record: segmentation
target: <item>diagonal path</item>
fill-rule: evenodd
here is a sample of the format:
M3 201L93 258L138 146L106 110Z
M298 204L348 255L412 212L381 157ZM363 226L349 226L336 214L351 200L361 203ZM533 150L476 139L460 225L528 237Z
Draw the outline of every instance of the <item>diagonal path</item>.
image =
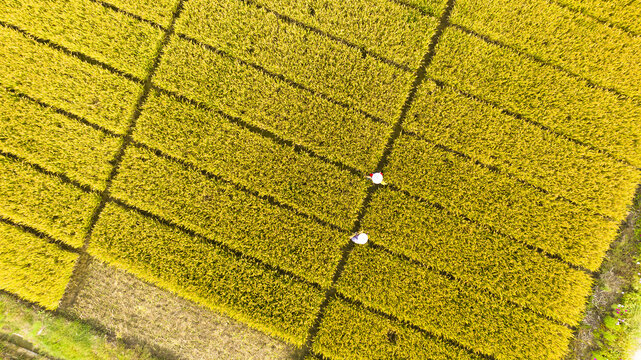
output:
M414 81L403 106L399 118L394 125L392 133L388 140L384 151L376 167L376 171L382 171L387 164L395 142L400 135L402 128L402 124L408 112L420 85L426 76L426 69L430 64L435 54L438 41L445 29L449 24L449 19L455 0L448 0L446 8L440 18L437 29L430 42L427 52L423 58L419 67L416 72ZM347 244L343 247L342 256L332 279L332 285L326 290L325 299L321 305L314 321L308 332L306 342L301 353L301 359L305 359L311 352L314 340L320 329L320 325L326 309L331 299L337 296L336 283L340 277L344 269L350 254L355 245L350 239ZM377 185L372 183L368 189L366 196L363 201L356 220L351 232L356 232L360 229L362 220L366 212Z
M144 87L137 102L126 132L119 149L112 161L113 165L112 169L106 181L106 185L105 189L102 193L101 200L91 217L80 256L75 265L69 282L60 303L59 309L67 309L72 306L83 284L85 269L90 261L90 257L87 252L93 230L102 212L110 197L110 190L113 180L117 174L124 155L125 150L132 141L132 136L136 123L142 112L142 107L147 99L152 87L152 78L160 63L160 59L164 49L169 42L170 37L174 32L174 25L183 8L183 0L179 0L173 13L170 25L159 45L151 68L144 81Z

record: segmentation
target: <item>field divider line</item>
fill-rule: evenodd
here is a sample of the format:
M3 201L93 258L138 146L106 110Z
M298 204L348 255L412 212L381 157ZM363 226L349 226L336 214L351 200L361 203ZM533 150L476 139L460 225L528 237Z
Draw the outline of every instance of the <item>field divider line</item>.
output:
M521 304L500 295L488 289L483 288L464 279L460 278L449 272L444 270L440 270L433 266L424 263L407 255L397 252L383 245L378 244L374 241L370 240L367 245L375 249L384 252L405 262L410 263L447 278L448 280L461 282L472 288L477 292L484 293L488 296L501 301L504 301L526 312L529 312L540 318L554 323L574 331L578 328L552 316L537 311L527 305Z
M18 228L23 231L35 236L50 244L55 245L64 251L76 254L80 254L81 249L70 245L52 236L41 230L35 228L31 226L4 216L0 214L0 222L4 223L11 226Z
M403 319L374 307L368 305L359 300L350 297L337 291L335 297L345 302L361 308L375 314L385 318L393 322L401 324L426 336L432 339L440 341L452 346L464 350L473 355L478 356L485 360L498 360L492 355L486 354L473 349L453 339L445 337L427 330L407 320Z
M69 56L74 57L84 62L101 68L135 83L144 84L144 80L137 77L94 58L81 52L71 50L63 46L46 39L41 38L26 31L17 26L0 20L0 26L13 30L21 34L25 37L38 43L44 45L61 52Z
M262 9L274 15L278 18L286 22L308 30L331 40L360 51L362 54L370 56L378 61L394 67L405 72L411 72L415 70L410 67L399 63L364 47L339 37L295 19L289 16L280 13L264 5L251 0L238 0L250 6L253 6L258 9ZM146 19L140 16L127 11L105 1L99 0L89 0L111 10L118 12L131 17L139 21L147 23L162 30L166 31L165 27L151 20Z
M307 279L289 270L284 269L279 266L271 264L254 256L242 252L220 241L210 238L199 232L164 217L130 204L123 200L112 196L110 196L107 201L115 204L127 210L135 212L147 218L155 221L162 225L182 232L205 243L209 244L239 259L250 261L255 265L274 272L285 278L290 278L300 283L305 284L318 290L322 290L325 288L320 284Z
M575 138L569 135L565 134L535 120L530 119L529 117L505 108L495 102L485 99L456 87L442 80L430 77L426 77L426 79L433 82L440 88L448 88L468 98L489 106L497 110L503 114L526 122L558 137L609 157L613 160L626 165L640 172L641 168L633 164L628 160L624 158L620 158L606 150L597 147L591 144Z
M362 115L373 122L390 126L390 123L353 105L335 99L325 94L309 88L308 87L293 80L287 78L282 74L278 74L270 71L258 64L252 63L232 55L211 45L202 42L185 34L175 33L175 35L182 39L190 42L220 56L230 59L258 71L271 78L281 81L298 90L307 92L331 103ZM0 21L0 25L18 32L24 36L46 46L87 63L101 68L135 83L145 85L145 80L139 78L99 60L93 58L83 53L71 50L63 46L46 39L41 38L30 33L16 26ZM153 88L159 90L159 87L154 85Z
M589 14L582 10L576 8L569 4L567 4L557 0L551 0L551 2L559 6L568 10L592 19L598 22L611 28L617 29L628 34L633 37L641 37L641 34L638 33L624 26L612 23L605 19L600 18L597 16Z
M373 51L342 38L335 36L315 27L304 23L289 16L280 13L262 4L260 4L252 0L237 0L246 4L265 11L274 15L278 18L288 23L325 37L331 40L360 51L363 56L368 55L380 62L381 62L394 67L398 69L410 73L416 70L406 65L401 64L391 59L389 59Z
M394 126L380 159L376 167L376 171L382 171L386 166L396 140L400 135L402 128L402 124L408 112L420 85L423 81L426 75L426 71L436 52L436 46L441 36L446 28L449 24L449 17L454 4L455 0L448 0L446 8L439 20L436 30L429 43L428 50L423 57L420 66L416 71L414 80L407 96L406 100L401 109L400 115ZM301 352L300 359L305 359L312 349L314 341L320 329L320 325L330 300L337 295L336 284L344 269L349 257L355 245L355 243L349 239L343 247L341 260L337 266L332 280L332 284L327 290L323 301L320 306L316 317L312 325L308 331L308 335ZM362 221L370 204L373 195L379 186L373 183L369 187L365 197L360 207L357 218L353 225L352 232L356 232L360 230Z
M80 256L75 265L70 279L60 302L59 308L66 309L70 309L73 305L84 283L90 259L87 252L92 234L99 217L109 198L111 185L118 172L121 163L126 149L132 140L132 136L136 123L142 112L142 107L149 95L151 88L151 81L154 74L160 63L160 59L166 46L169 42L170 37L173 33L175 23L183 8L183 0L178 0L173 14L170 26L157 46L156 54L151 67L144 81L144 86L137 102L121 145L113 159L113 167L106 181L105 189L102 193L101 200L91 217Z
M391 183L386 186L393 191L401 193L410 198L421 203L431 207L445 212L451 217L459 218L482 227L491 232L511 240L519 244L532 251L534 251L552 260L558 261L575 270L581 271L588 275L592 278L596 277L597 273L584 267L565 260L561 255L550 253L543 249L516 238L514 236L503 233L490 225L471 218L464 214L460 214L448 209L440 204L423 198L397 186Z
M58 114L66 117L72 120L74 120L84 125L92 128L105 134L115 138L119 138L124 136L102 126L88 120L82 117L55 106L50 105L18 90L8 87L4 85L0 84L0 88L2 88L6 91L22 99L27 100L36 104L45 109L48 109Z
M248 188L246 186L225 178L200 167L188 160L173 156L161 150L154 148L136 140L132 140L131 144L136 147L150 151L162 158L178 164L182 166L186 169L200 174L210 179L218 181L227 184L244 193L265 201L273 206L281 208L320 225L327 228L342 232L347 233L349 230L327 221L320 218L316 215L307 213L293 205L284 202L271 195L261 194L259 191Z
M489 165L482 162L463 152L458 151L451 148L438 142L428 139L417 133L403 129L402 133L413 137L419 140L431 144L440 150L454 155L460 158L467 160L480 167L488 170L492 172L515 180L525 187L529 187L541 193L552 196L556 199L558 199L580 209L590 212L593 216L602 218L610 222L616 222L616 220L607 215L603 214L596 210L591 208L585 204L581 204L568 198L531 183L506 170L502 170L498 167L493 165Z
M635 166L626 159L617 157L607 151L552 129L549 127L527 117L502 107L497 103L484 99L460 89L439 79L426 76L426 79L432 81L441 87L448 87L464 96L491 106L504 114L527 122L571 142L606 155L616 161L630 166L641 172L641 167ZM130 74L124 72L98 60L92 58L82 53L70 50L62 46L45 39L41 39L15 26L6 24L0 21L0 26L5 26L21 33L26 37L76 58L87 63L98 66L114 74L122 77L136 83L144 84L144 81ZM152 88L156 90L164 93L173 95L187 103L204 105L198 101L190 99L173 91L164 89L152 84ZM360 113L374 122L390 125L388 122L347 104L343 104L350 110ZM81 118L64 110L57 111L66 114L80 121ZM200 43L198 40L189 38L193 43L207 48L208 45ZM97 125L85 120L83 122L92 127L105 129ZM223 53L227 56L237 61L243 61L225 53ZM274 74L275 78L284 79L283 75ZM37 102L41 102L26 95L23 97L32 99ZM212 47L219 54L223 54L220 50ZM307 89L300 84L302 90L313 91ZM329 161L339 165L338 161L329 160ZM333 103L334 99L325 99ZM52 108L57 107L41 103ZM203 106L212 109L209 105ZM313 155L310 151L310 155L318 157L319 156ZM222 111L214 110L222 114ZM233 117L225 115L229 119ZM360 177L361 173L359 170L358 174ZM286 142L294 143L291 140Z
M146 23L163 31L166 32L169 30L167 28L152 20L147 19L135 14L122 9L110 3L100 0L88 0L102 6L106 8L132 18L138 21Z
M169 227L183 232L191 236L205 241L239 258L247 259L268 269L278 272L279 274L289 276L318 289L322 289L322 285L306 279L292 272L270 264L260 259L244 253L216 240L208 238L207 236L178 223L151 212L130 204L123 200L108 194L106 197L106 203L111 202ZM0 150L0 156L4 156L21 162L39 172L57 178L64 183L77 187L86 193L92 193L104 197L104 191L97 190L87 185L83 185L71 179L63 173L50 171L36 164L16 155ZM4 221L24 228L34 234L53 241L71 249L76 249L71 252L81 253L82 248L75 248L51 236L31 227L16 222L0 215L0 221ZM155 153L160 151L138 142L132 141L130 145L148 149ZM338 231L346 232L347 230L341 228L328 222L328 226L334 227ZM235 184L211 174L218 180L228 183L233 186L237 186ZM186 166L190 166L181 161L176 162ZM301 216L309 216L311 220L311 215L300 213ZM201 173L205 170L196 169L194 170ZM175 159L171 156L170 160Z
M588 86L603 91L612 93L621 98L630 99L639 105L639 101L634 98L614 88L601 85L592 80L571 71L560 65L555 64L536 55L530 53L524 50L520 50L512 46L506 44L498 40L491 39L489 36L481 34L460 24L454 22L449 25L468 34L476 37L486 42L512 51L517 54L528 58L543 65L548 66L565 73L573 77L586 82ZM417 10L425 16L435 17L434 14L413 4L408 3L402 0L389 0L395 3ZM637 37L640 36L629 31L606 22L600 21L596 18L579 11L575 11L583 15L594 19L612 28L617 28L626 32L633 36ZM557 6L568 8L573 11L569 6L560 4L557 0L552 0Z
M469 35L479 38L485 42L513 52L518 55L529 59L540 64L554 69L586 83L588 87L611 93L622 99L629 99L635 103L640 104L637 100L615 88L601 85L594 81L576 73L560 65L556 64L537 55L529 53L525 50L521 50L511 45L506 44L499 40L493 39L487 35L481 34L462 25L454 23L451 26Z
M313 150L304 145L299 144L291 140L285 138L271 131L249 123L241 118L230 115L209 105L187 97L178 93L152 85L153 89L159 92L172 97L178 101L192 106L201 109L213 112L223 117L231 123L258 135L270 140L279 145L292 148L297 153L304 153L325 163L333 166L341 170L347 171L356 176L361 177L365 176L366 172L337 160L333 160L323 155L318 154Z
M446 211L449 216L458 217L470 222L474 223L502 236L509 238L531 250L535 251L549 258L562 262L572 268L578 270L582 271L593 277L595 273L583 267L569 262L558 255L549 253L542 249L517 239L512 236L504 234L487 224L472 219L463 214L455 213L441 205L427 200L419 196L415 195L392 184L388 184L388 188L401 193L420 202L440 210ZM101 191L80 183L68 177L66 174L48 170L17 155L5 152L0 150L0 154L17 159L29 165L36 170L44 174L57 177L63 182L77 187L88 193L95 193L101 195ZM182 100L188 103L201 108L210 109L207 105L195 103L191 100L180 95L174 95L168 93L173 96L182 97ZM143 147L155 153L163 152L139 141L133 141L134 145ZM294 145L286 140L283 140L287 146L293 146L297 152L307 152L305 147ZM351 172L358 176L362 175L360 170L352 169ZM236 119L216 110L212 110L220 113L227 118ZM281 144L276 134L276 138L267 137ZM335 225L338 230L345 230ZM51 107L48 105L43 103L43 106ZM110 133L114 136L121 136L116 134ZM313 153L309 155L319 157ZM160 90L161 92L166 90Z
M269 77L285 83L298 90L301 90L310 93L323 99L333 104L358 113L371 120L372 122L390 125L390 123L380 118L361 109L355 105L344 102L333 98L319 91L314 90L306 86L288 78L285 75L272 72L259 64L253 63L231 54L212 45L208 44L182 33L176 33L177 36L182 39L192 43L222 57L226 57L243 65L254 69Z
M50 170L36 163L35 163L20 155L18 155L0 148L0 156L3 156L27 165L36 171L42 174L56 178L65 184L71 185L81 190L86 193L90 194L94 194L101 195L102 191L91 186L72 179L65 174L61 172Z

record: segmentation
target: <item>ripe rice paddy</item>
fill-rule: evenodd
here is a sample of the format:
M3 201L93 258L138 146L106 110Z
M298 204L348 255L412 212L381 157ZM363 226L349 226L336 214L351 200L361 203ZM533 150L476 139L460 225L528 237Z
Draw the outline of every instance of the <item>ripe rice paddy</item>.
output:
M0 288L51 310L71 307L85 280L83 274L92 259L104 262L301 348L305 359L562 359L584 312L592 281L641 180L641 39L635 18L641 13L640 5L617 0L607 4L598 1L352 0L175 0L152 1L88 0L0 0ZM348 239L358 230L370 234L367 245L356 245ZM388 185L374 185L365 175L382 170Z

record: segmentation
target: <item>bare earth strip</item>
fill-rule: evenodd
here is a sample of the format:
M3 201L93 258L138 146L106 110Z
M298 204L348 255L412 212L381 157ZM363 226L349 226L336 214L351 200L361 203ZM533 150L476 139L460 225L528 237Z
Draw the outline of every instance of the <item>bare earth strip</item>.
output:
M296 355L295 348L227 317L203 308L172 293L158 288L145 282L126 272L93 260L87 270L86 283L69 312L92 323L97 323L123 338L136 342L145 343L157 354L166 358L207 360L211 359L224 360L241 359L245 360L294 359Z

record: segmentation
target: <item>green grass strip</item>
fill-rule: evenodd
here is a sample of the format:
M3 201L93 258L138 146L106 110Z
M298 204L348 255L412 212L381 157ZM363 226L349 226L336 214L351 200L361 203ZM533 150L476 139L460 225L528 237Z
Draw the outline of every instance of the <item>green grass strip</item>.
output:
M28 301L37 303L50 310L57 308L59 302L62 297L71 274L77 255L60 249L57 245L48 243L37 237L0 221L0 289L13 293Z
M7 87L14 88L32 97L80 116L115 132L124 133L135 103L142 87L98 67L87 63L44 45L40 44L16 31L0 26L0 41L3 45L0 49L0 84Z
M115 6L118 8L141 17L147 20L153 21L163 26L168 27L170 23L177 1L173 0L139 0L135 1L125 0L108 0L107 3Z
M479 33L560 66L608 88L614 88L628 95L641 98L641 62L638 54L641 54L641 38L633 36L587 17L579 13L544 0L528 0L519 3L506 0L488 2L480 0L458 0L452 14L452 22L460 24Z
M346 109L305 91L293 87L285 82L266 75L257 70L182 39L174 37L168 46L153 81L162 87L221 110L230 115L238 117L251 124L271 131L287 139L296 139L296 142L306 146L320 154L366 171L377 164L392 127L374 122L356 111Z
M277 336L299 346L303 344L307 331L323 298L322 291L285 275L263 268L248 260L239 258L175 229L169 228L150 219L112 204L107 204L94 230L89 252L98 258L125 269L145 280L155 283L184 297L225 313L271 335Z
M0 102L3 119L0 123L0 150L17 155L33 163L41 165L51 171L64 173L78 182L89 185L100 190L104 189L106 180L112 166L109 162L113 157L120 143L119 139L106 134L39 105L32 101L20 97L14 94L0 90Z
M315 215L320 218L349 230L356 219L359 204L364 197L368 185L365 179L303 153L296 153L293 148L277 144L271 140L231 123L219 114L176 101L172 97L153 92L148 99L138 123L134 138L175 157L188 160L200 168L289 204L306 213Z
M74 247L80 248L83 244L83 240L90 216L100 200L98 195L86 193L72 185L64 183L58 178L40 173L28 165L0 155L0 215L43 232Z
M638 21L641 17L641 8L640 4L627 0L557 0L559 3L570 6L572 8L624 28L637 34L641 34L641 22Z
M546 257L510 239L492 232L476 224L454 216L395 191L383 188L378 190L374 195L368 211L362 222L362 226L376 243L396 253L407 256L437 270L447 272L460 279L543 314L576 326L583 317L585 299L590 292L592 282L590 276L563 263Z
M404 125L405 129L414 132L427 139L468 155L484 164L496 167L530 183L616 219L622 218L627 212L627 206L635 191L635 185L641 181L641 173L631 167L616 161L605 155L577 144L518 118L503 114L500 110L464 96L452 89L437 87L433 82L427 81L419 89Z
M373 114L391 123L398 117L410 85L413 74L379 61L370 56L366 56L359 50L328 38L317 33L280 19L265 10L238 0L221 0L214 2L207 0L191 0L185 3L185 10L177 22L176 30L222 50L234 56L260 65L274 73L280 74L309 88Z
M436 29L437 19L429 16L425 16L418 10L387 0L368 1L364 0L345 1L335 0L309 0L305 1L293 0L259 0L255 2L272 10L320 30L326 33L364 48L406 67L417 68L429 44L430 39Z
M336 298L331 300L326 309L314 347L314 351L331 359L353 358L357 353L369 359L422 360L448 360L452 359L463 360L479 359L463 349L449 344L404 325Z
M430 332L452 340L482 353L494 356L498 360L520 358L547 360L562 359L572 334L571 330L564 326L553 323L496 298L471 290L464 283L452 280L418 266L366 246L355 248L337 285L338 291L367 305L405 320Z
M616 236L617 223L606 219L521 183L509 177L478 166L471 161L436 148L427 142L403 134L396 142L386 174L388 181L424 199L438 203L457 214L462 214L483 224L489 225L501 232L540 248L550 253L559 255L566 260L594 271L598 268L611 240Z
M89 0L5 0L0 3L0 20L19 27L33 35L52 41L73 51L77 51L143 79L151 67L156 47L165 32L147 23L141 22L122 13L109 9Z
M464 33L454 28L447 28L439 42L435 57L428 71L428 75L444 81L462 90L488 100L570 137L611 153L618 158L625 159L637 166L641 166L641 129L638 125L638 120L641 116L641 107L631 100L620 99L617 95L592 87L587 83L563 72L496 45L488 43L478 37Z
M132 147L127 150L118 175L113 183L112 194L119 199L160 216L229 246L241 252L295 273L308 280L327 286L331 283L331 278L341 255L340 249L348 240L346 234L322 226L289 210L281 208L239 190L232 186L186 169L181 165L159 157L145 150Z

